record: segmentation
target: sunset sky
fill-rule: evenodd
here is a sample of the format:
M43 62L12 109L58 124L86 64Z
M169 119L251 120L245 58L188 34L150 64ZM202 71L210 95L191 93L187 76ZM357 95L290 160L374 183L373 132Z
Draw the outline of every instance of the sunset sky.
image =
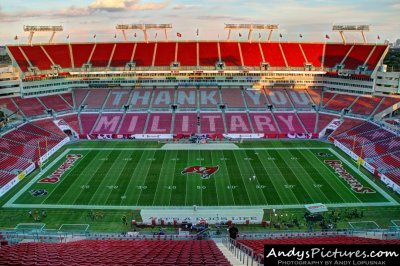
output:
M244 1L234 0L222 0L218 1L204 0L197 1L189 0L72 0L65 1L47 0L0 0L0 45L19 42L24 43L27 39L28 34L23 32L23 25L64 25L64 32L56 36L56 41L65 42L69 33L71 42L80 41L92 41L95 33L97 41L114 41L114 34L117 33L117 40L122 40L122 35L115 30L115 24L144 23L171 23L173 28L169 35L171 39L177 39L177 32L182 34L182 40L189 40L196 39L196 30L200 29L198 39L213 40L226 38L227 32L224 28L224 23L250 23L279 24L280 32L283 36L282 41L297 41L301 32L304 41L324 41L325 33L331 36L330 41L339 41L339 34L330 32L333 24L366 24L371 25L371 32L366 35L370 42L376 42L379 34L382 43L386 38L393 43L396 38L400 38L400 2L396 0L326 0L248 0ZM45 42L48 38L49 34L40 33L34 38L34 42ZM355 34L349 34L349 42L361 41L360 35ZM142 40L142 34L137 31L137 39L132 31L129 35L130 40ZM244 40L247 35L242 31L242 38L236 32L232 35L235 39ZM149 36L154 40L155 32L150 32ZM274 40L279 39L279 34L275 33ZM262 33L262 39L266 39L266 33ZM14 35L18 35L18 41L14 40ZM255 38L258 39L258 33L254 33ZM158 39L163 36L160 31Z

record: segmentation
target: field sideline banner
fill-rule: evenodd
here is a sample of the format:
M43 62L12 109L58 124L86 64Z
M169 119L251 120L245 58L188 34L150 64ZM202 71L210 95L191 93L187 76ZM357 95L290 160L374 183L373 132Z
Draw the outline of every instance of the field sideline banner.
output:
M210 224L215 224L217 223L231 221L237 224L246 224L247 219L252 224L256 223L261 224L264 212L261 208L254 209L250 208L246 209L211 209L213 208L205 209L198 209L195 207L192 209L142 209L140 213L143 223L149 223L153 220L157 220L157 224L160 224L162 219L166 223L173 223L175 219L178 223L182 223L184 221L195 224L202 220L206 220Z
M25 178L25 176L32 172L35 168L35 164L33 162L30 166L23 171L22 171L6 184L2 187L0 189L0 198L18 183Z

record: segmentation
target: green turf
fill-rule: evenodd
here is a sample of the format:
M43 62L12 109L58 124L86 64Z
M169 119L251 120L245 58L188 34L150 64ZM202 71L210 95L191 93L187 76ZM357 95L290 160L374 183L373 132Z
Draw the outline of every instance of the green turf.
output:
M289 145L270 143L269 149L251 149L252 144L248 143L239 145L243 148L236 150L170 150L139 148L122 150L123 145L113 149L99 149L101 142L68 146L70 154L82 154L83 158L79 159L61 178L60 182L53 184L35 183L24 191L13 203L40 206L57 206L61 208L66 205L83 206L193 206L240 206L299 205L319 202L328 204L386 202L386 198L378 192L365 194L357 193L329 167L323 161L327 159L338 159L327 146L318 142L301 142ZM185 167L194 165L207 166L219 166L219 170L207 179L201 179L200 174L180 174ZM33 189L47 189L47 196L35 197L29 192ZM42 177L46 177L65 161L64 155ZM346 169L365 186L370 186L361 178L357 172L344 165ZM331 154L328 158L317 156L319 152ZM250 179L255 174L256 180ZM288 145L286 149L281 148Z

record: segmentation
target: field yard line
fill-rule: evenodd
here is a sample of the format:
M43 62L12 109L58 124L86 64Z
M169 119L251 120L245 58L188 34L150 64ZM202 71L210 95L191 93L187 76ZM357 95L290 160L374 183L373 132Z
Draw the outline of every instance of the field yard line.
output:
M70 151L70 149L67 149L54 160L49 164L38 174L33 178L20 190L12 197L11 197L3 207L7 207L11 204L17 199L24 193L25 193L27 189L28 189L36 182L51 168L60 160L67 155Z
M64 208L71 209L93 209L116 210L132 210L132 208L139 209L193 209L193 206L139 206L135 205L129 206L102 205L69 205L47 204L10 204L6 207L13 208L35 208L39 209L43 208L54 209ZM248 209L249 207L253 208L272 209L289 209L298 208L304 209L304 204L296 204L292 205L256 205L248 206L250 205L242 206L198 206L198 208L205 209L219 210L220 209ZM379 207L398 206L398 203L384 202L375 202L373 203L346 203L324 204L329 208L352 207Z
M329 150L339 158L345 162L352 170L356 172L369 184L375 189L381 193L387 200L398 205L400 205L399 203L386 192L381 188L377 185L370 179L353 165L350 163L333 149L329 148Z
M231 179L226 169L227 169L227 165L226 160L220 160L220 163L218 165L222 166L223 163L225 166L225 168L220 167L222 168L219 171L223 171L222 169L225 171L228 177L228 178L225 179L228 181L230 187L232 188ZM229 196L229 192L234 204L235 205L236 205L235 200L234 194L232 189L230 189L228 194ZM219 158L225 158L223 152L224 151L218 151L221 155L219 156L223 156ZM214 153L211 153L212 160L213 158L215 157L213 157ZM216 185L216 190L218 195L218 190ZM215 178L215 182L216 184L216 180ZM214 160L211 161L215 162L214 161ZM219 205L219 202L218 203Z
M171 160L169 159L172 158L167 156L169 155L165 154L161 168L159 172L157 183L154 193L153 201L152 205L154 205L155 200L157 196L158 188L162 182L160 181L161 179L161 173L163 173L163 169L165 164L167 163L168 165L167 160ZM176 164L176 161L174 161L174 164ZM175 155L175 159L177 156L178 155ZM174 167L175 169L175 166ZM171 190L172 192L172 189Z
M331 189L336 192L336 194L344 201L342 202L346 202L341 195L341 193L335 191L333 187L330 183L331 182L328 182L324 175L321 175L322 177ZM305 156L306 160L311 164L313 162L309 160L307 156ZM319 161L318 158L316 158L314 154L310 152L315 158L315 159ZM332 173L331 172L328 166L328 173ZM321 162L321 164L325 165L324 162ZM321 192L323 193L322 189Z
M147 168L146 172L145 179L144 177L142 184L141 182L140 186L144 186L146 182L148 176L149 170L152 164L152 160L150 164L149 162L148 169ZM138 204L140 200L141 194L144 189L139 189L139 191L138 196L136 204ZM154 152L152 156L153 156L154 159L156 152Z

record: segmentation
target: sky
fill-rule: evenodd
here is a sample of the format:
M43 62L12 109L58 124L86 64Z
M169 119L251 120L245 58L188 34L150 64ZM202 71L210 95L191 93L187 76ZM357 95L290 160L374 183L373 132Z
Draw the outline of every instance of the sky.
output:
M366 24L371 26L371 31L366 35L369 42L382 42L387 39L393 43L400 35L400 0L240 0L221 0L217 1L205 0L68 0L64 1L50 0L0 0L0 45L27 42L28 33L23 31L23 25L60 25L64 26L64 31L56 35L55 42L61 42L114 41L115 33L118 41L122 41L122 34L114 28L118 24L155 23L171 23L173 27L169 32L169 39L178 39L177 32L182 35L181 40L223 40L227 38L227 32L224 28L224 23L242 23L279 24L279 31L273 35L273 40L279 40L279 34L283 34L282 41L323 41L326 34L330 36L330 41L340 41L339 33L330 31L333 24L349 24L353 25ZM35 35L34 42L41 43L48 41L50 33L40 33ZM361 42L361 35L350 32L347 36L348 42ZM238 30L232 33L232 39L243 40L247 37L247 33L242 29L240 38ZM134 41L143 39L142 32L136 31L136 39L133 32L128 32L128 39ZM149 31L150 40L155 38L156 31ZM262 32L261 40L266 40L267 32ZM158 40L163 39L163 33L159 32L157 36ZM258 39L259 33L255 32L253 38ZM13 40L17 34L19 40ZM199 36L195 35L198 28ZM376 40L379 34L381 40Z

